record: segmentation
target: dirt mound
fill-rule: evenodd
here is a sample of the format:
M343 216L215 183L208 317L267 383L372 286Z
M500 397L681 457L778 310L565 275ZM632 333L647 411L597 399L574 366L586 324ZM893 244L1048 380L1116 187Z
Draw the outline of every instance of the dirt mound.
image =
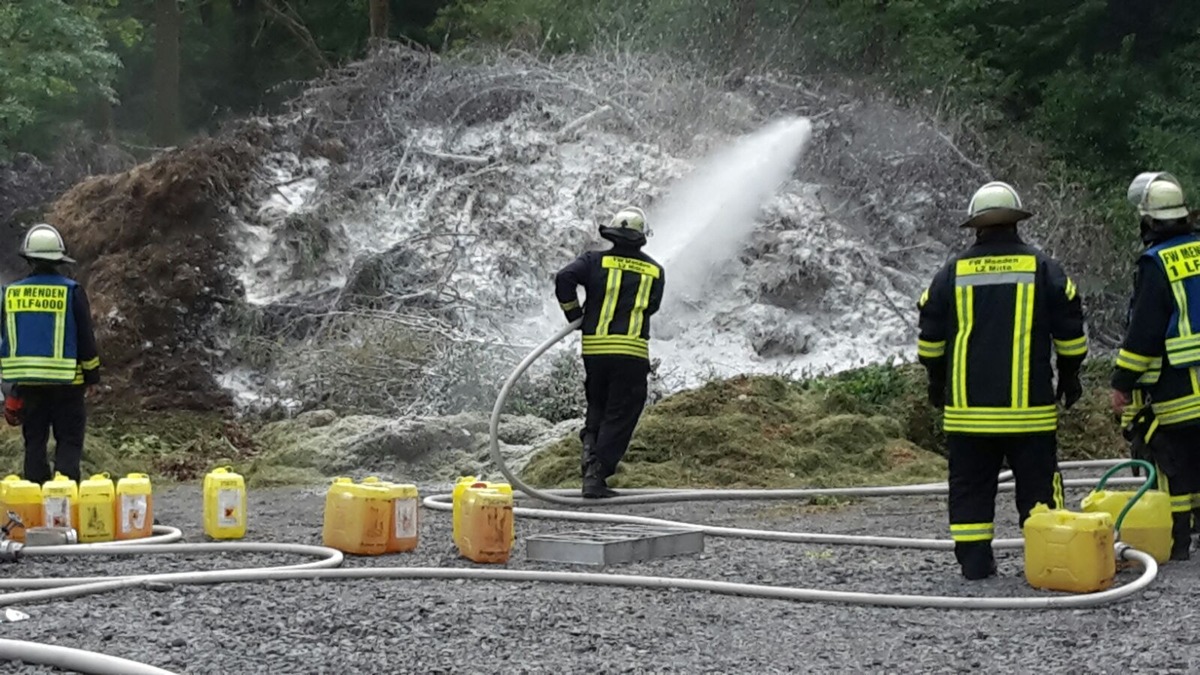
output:
M106 386L102 395L115 403L153 409L213 409L230 405L229 396L213 381L213 362L219 347L217 330L224 308L236 302L241 291L229 268L231 249L226 236L228 207L252 176L262 149L269 145L269 135L259 127L249 125L219 139L205 139L168 153L123 173L90 178L72 188L53 205L47 220L60 228L74 257L80 261L76 274L90 294Z

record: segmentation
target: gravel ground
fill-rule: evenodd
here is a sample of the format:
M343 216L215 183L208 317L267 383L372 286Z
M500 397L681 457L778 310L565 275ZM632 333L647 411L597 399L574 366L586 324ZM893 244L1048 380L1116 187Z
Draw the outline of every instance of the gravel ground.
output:
M0 636L61 644L135 659L181 673L655 673L899 672L1188 672L1200 668L1200 633L1187 628L1200 612L1200 561L1167 564L1152 587L1134 599L1092 610L1022 611L907 610L747 599L698 593L532 584L438 581L306 581L127 591L52 604L20 607L32 617L24 622L0 625ZM957 595L1037 596L1024 582L1020 552L1000 552L1000 577L975 584L960 579L951 553L856 547L778 544L708 538L702 555L623 566L611 572L678 576L841 590ZM833 511L780 503L690 504L629 508L622 511L716 524L841 533L946 537L943 498L873 498ZM249 540L319 543L323 488L253 491ZM145 573L189 568L185 558L145 556L66 560L28 559L3 571L19 576ZM422 544L416 553L374 558L348 558L346 565L469 566L452 549L449 513L423 511ZM183 528L186 540L201 541L200 491L193 487L159 488L155 505L159 521ZM522 535L583 527L574 523L521 520L511 568L573 569L525 562ZM197 569L295 563L291 556L249 555L191 560ZM1017 536L1010 493L1000 493L1000 537ZM48 668L5 664L5 673L56 673Z

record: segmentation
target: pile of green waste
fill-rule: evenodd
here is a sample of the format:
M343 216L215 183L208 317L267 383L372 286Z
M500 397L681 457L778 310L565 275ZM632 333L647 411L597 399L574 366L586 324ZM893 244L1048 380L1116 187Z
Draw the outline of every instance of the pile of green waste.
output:
M738 376L674 395L646 410L618 472L609 482L613 487L725 487L729 488L822 487L908 484L946 480L945 439L940 430L940 414L926 403L924 370L916 365L866 367L826 378L799 380L773 376ZM1080 403L1062 416L1059 442L1061 459L1120 458L1126 447L1107 407L1106 364L1094 362L1084 373L1086 393ZM580 440L570 436L533 457L523 472L523 478L540 487L577 487L580 482Z

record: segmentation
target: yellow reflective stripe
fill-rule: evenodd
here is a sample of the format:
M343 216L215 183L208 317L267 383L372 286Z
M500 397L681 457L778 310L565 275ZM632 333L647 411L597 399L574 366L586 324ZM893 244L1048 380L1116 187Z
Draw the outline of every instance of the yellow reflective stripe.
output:
M1190 408L1182 409L1167 413L1160 413L1156 411L1156 415L1155 422L1160 425L1167 426L1176 425L1200 419L1200 404Z
M1074 300L1077 295L1077 289L1076 285L1074 281L1068 277L1066 284L1066 299L1070 301Z
M918 356L926 358L939 358L945 356L945 341L932 341L918 340Z
M1172 283L1172 288L1178 305L1179 317L1178 324L1180 336L1188 336L1192 333L1188 314L1187 293L1182 281L1176 281Z
M640 281L634 307L630 315L629 328L627 332L628 336L640 336L644 323L644 312L648 308L650 300L650 292L652 287L653 279L650 275L640 275Z
M1140 376L1137 382L1144 385L1152 385L1157 383L1161 375L1162 357L1155 357L1152 361L1148 370Z
M656 265L643 261L635 259L609 255L602 258L602 267L606 269L630 271L638 274L656 279L660 277L660 270Z
M1170 499L1171 507L1171 511L1174 513L1186 512L1191 511L1192 505L1192 494L1187 494L1185 495L1172 495Z
M1086 335L1078 338L1067 340L1062 340L1054 339L1055 351L1060 355L1069 357L1086 355L1088 349L1088 345Z
M20 382L27 379L31 379L58 382L82 382L82 376L80 372L76 371L47 370L43 369L25 368L13 369L3 368L3 379L7 381Z
M1116 366L1140 373L1144 372L1149 369L1155 357L1145 356L1120 348L1116 361Z
M1194 493L1191 495L1192 503L1194 508L1200 507L1200 493Z
M930 291L927 287L923 292L918 301L918 308L922 308L927 304L930 295Z
M560 308L565 311L567 311L581 307L578 301L574 300L569 302L564 303L560 303Z
M1028 283L1016 284L1011 363L1011 408L1024 408L1028 406L1030 368L1029 347L1033 314L1033 297L1034 285Z
M6 314L6 325L8 342L9 354L14 354L18 353L17 334L15 314L8 312Z
M1062 475L1060 471L1055 471L1053 479L1053 499L1055 503L1053 508L1058 509L1065 509L1065 500Z
M958 542L988 541L993 539L994 535L994 523L967 523L965 524L951 524L950 528L952 540Z
M1030 433L1051 432L1057 429L1057 410L1055 406L1039 406L1030 408L971 408L947 407L944 412L944 428L945 432L999 434L1008 433Z
M956 286L955 290L957 309L957 315L958 326L956 335L953 361L952 390L952 401L954 406L963 407L967 402L967 373L966 369L969 339L973 326L973 302L974 286Z
M1144 443L1149 444L1153 436L1157 430L1160 424L1160 420L1156 417L1151 423L1149 427L1143 437Z
M1178 337L1169 338L1165 341L1169 348L1175 348L1179 349L1200 347L1200 335L1193 335L1182 335Z
M610 269L608 273L604 298L601 310L599 323L595 335L606 336L614 316L621 284L622 274L621 269Z
M54 341L54 357L62 360L65 346L65 335L66 311L55 312Z
M100 359L97 357L83 362L78 365L84 370L94 370L100 367Z
M589 336L584 335L582 342L582 355L623 355L641 358L649 358L649 353L648 341L637 338L625 336L613 336L609 337Z

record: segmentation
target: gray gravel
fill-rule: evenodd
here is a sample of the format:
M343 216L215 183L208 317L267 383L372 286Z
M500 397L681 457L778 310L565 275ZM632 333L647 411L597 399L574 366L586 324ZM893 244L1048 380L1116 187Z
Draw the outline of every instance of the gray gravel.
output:
M1200 634L1192 629L1200 590L1199 561L1168 564L1150 590L1135 599L1093 610L983 612L891 609L746 599L678 591L649 591L529 584L437 581L355 581L299 582L128 591L53 604L21 607L32 619L0 626L2 637L57 643L135 659L182 673L656 673L907 672L1187 672L1200 667ZM624 566L610 571L847 590L958 595L1036 596L1024 581L1019 552L1000 552L1000 578L972 584L960 579L951 553L853 547L805 546L708 538L703 555ZM777 503L693 504L631 508L625 511L700 522L804 531L946 537L943 498L891 498L866 500L831 512ZM323 489L278 489L252 492L250 540L319 543ZM141 573L187 568L182 559L156 556L131 559L26 560L3 571L22 576ZM376 558L349 558L346 565L467 566L450 544L450 514L423 511L422 543L417 553ZM155 504L160 521L182 527L188 541L201 541L199 490L191 486L159 489ZM568 566L531 564L524 561L522 534L582 527L573 523L521 520L512 568L572 569ZM297 558L262 555L193 560L197 568L282 564ZM1010 493L1001 493L1001 538L1017 535ZM3 664L5 673L47 673L47 668Z

